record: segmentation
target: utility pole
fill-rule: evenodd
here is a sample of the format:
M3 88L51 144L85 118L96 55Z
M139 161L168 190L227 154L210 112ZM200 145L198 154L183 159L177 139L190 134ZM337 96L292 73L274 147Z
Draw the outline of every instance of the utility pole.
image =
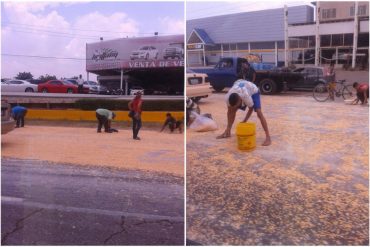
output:
M356 65L356 56L357 52L358 34L359 25L358 18L358 1L356 1L355 4L354 22L354 29L353 44L352 61L352 68L354 69Z
M288 67L289 63L288 55L289 49L289 45L288 28L288 9L287 5L284 5L284 39L285 43L284 48L284 58L285 64L284 62L285 67Z
M320 37L319 28L320 10L320 1L317 1L316 10L316 31L315 38L316 36L315 47L315 66L318 66L320 62Z

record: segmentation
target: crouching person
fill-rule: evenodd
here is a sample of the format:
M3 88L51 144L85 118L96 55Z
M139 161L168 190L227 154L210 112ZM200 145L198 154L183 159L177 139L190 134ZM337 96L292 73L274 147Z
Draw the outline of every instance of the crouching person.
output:
M357 104L360 100L362 105L368 103L369 95L369 85L366 83L360 83L356 82L354 83L353 84L354 89L355 88L357 93L357 97L353 102L353 104Z
M171 131L171 133L176 129L178 129L181 134L182 132L183 126L183 122L181 121L176 121L176 119L169 113L166 114L166 119L163 125L161 130L159 131L162 132L164 130L167 125L168 125Z
M100 108L96 110L96 117L98 121L98 125L97 132L100 133L103 125L104 125L104 128L105 132L110 133L114 132L111 129L111 122L115 117L116 116L115 113L106 109L105 109Z
M16 106L12 108L12 116L16 122L16 128L23 127L24 127L24 119L27 113L27 108L20 106Z

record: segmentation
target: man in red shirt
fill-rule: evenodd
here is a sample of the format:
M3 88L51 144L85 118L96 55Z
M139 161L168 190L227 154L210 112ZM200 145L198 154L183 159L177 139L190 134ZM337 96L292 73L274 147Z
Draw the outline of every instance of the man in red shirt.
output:
M128 107L130 111L129 115L132 119L133 123L133 139L136 140L140 140L140 138L138 136L139 131L142 125L141 117L142 109L142 105L141 92L137 92L135 98L129 102Z
M357 92L357 99L352 103L357 104L359 100L362 104L364 104L368 103L369 93L369 85L365 83L359 83L355 82L353 85Z

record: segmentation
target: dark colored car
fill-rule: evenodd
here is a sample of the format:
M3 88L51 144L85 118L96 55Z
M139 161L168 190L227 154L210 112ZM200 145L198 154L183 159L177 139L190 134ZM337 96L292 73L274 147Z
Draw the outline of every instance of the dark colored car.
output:
M50 80L44 83L38 84L38 92L49 93L78 93L78 87L76 86L72 83L67 81L55 80ZM88 88L84 88L84 93L88 93Z
M36 84L37 85L41 83L45 82L45 81L38 79L27 79L26 81L30 82L32 84Z

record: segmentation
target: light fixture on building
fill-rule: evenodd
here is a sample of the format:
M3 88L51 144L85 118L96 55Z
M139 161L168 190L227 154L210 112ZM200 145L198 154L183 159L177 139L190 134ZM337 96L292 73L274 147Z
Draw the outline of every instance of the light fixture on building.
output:
M157 36L158 36L158 32L155 32L154 35Z
M103 37L100 37L100 41L103 41Z

